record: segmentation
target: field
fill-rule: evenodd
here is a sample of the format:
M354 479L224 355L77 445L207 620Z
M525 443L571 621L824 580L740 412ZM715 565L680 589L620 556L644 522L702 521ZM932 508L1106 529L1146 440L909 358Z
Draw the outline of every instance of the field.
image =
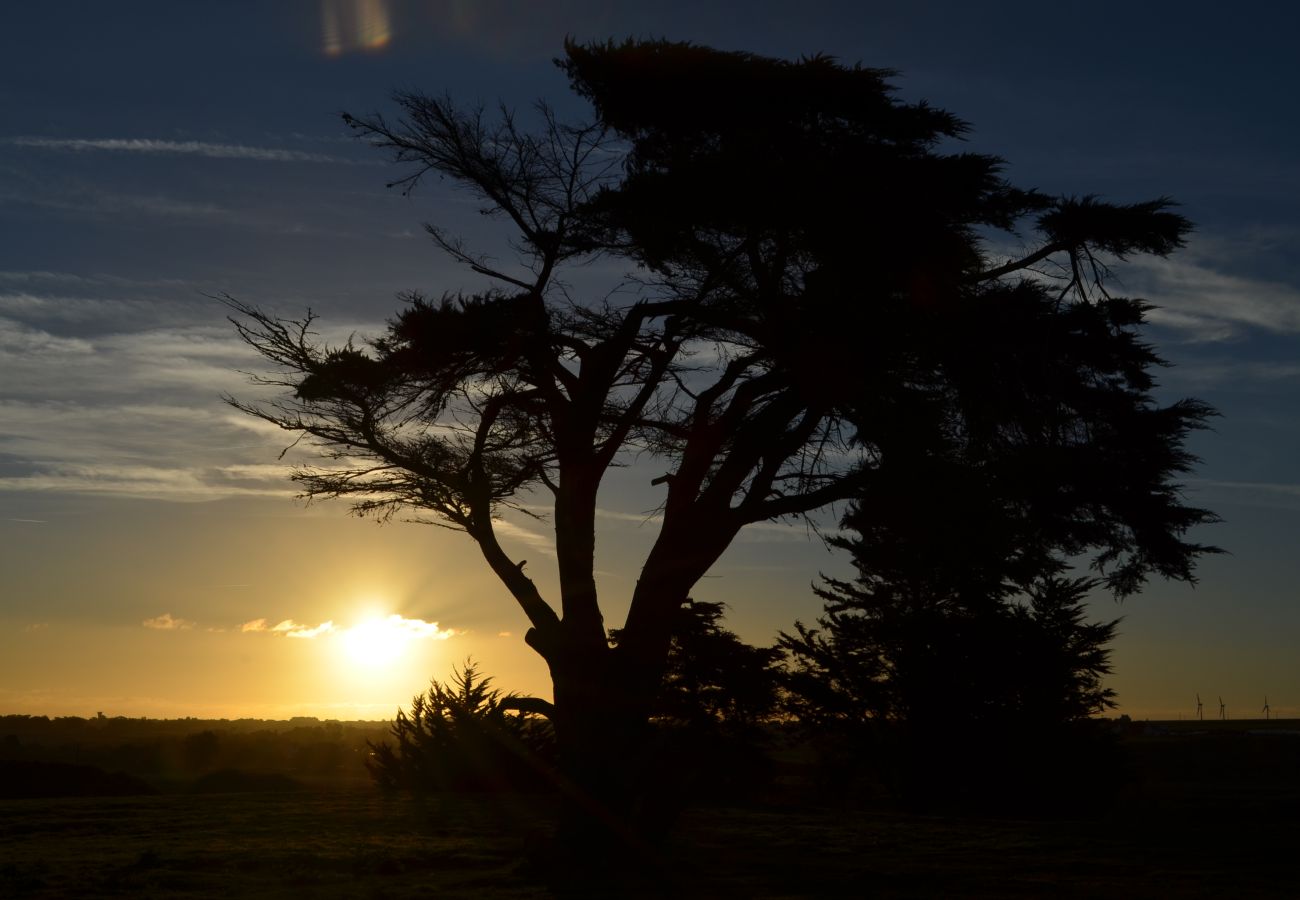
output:
M658 894L674 897L712 897L1297 896L1300 887L1290 860L1300 835L1300 736L1285 733L1298 723L1268 723L1274 734L1253 734L1249 723L1171 723L1149 734L1138 728L1126 741L1137 776L1106 811L1086 818L996 818L966 815L923 816L856 804L836 806L778 793L747 806L708 806L688 812L660 854ZM297 790L0 800L0 897L546 897L540 864L553 823L543 803L459 795L425 801L387 797L353 782L346 788L318 786Z

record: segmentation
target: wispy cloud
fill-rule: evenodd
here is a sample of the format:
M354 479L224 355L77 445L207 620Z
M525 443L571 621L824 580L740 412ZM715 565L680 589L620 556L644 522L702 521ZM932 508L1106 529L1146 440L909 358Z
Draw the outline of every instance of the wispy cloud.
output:
M273 634L282 634L290 638L313 639L336 630L334 623L328 620L313 627L300 624L295 622L291 619L285 619L269 629Z
M645 513L631 513L598 508L595 513L598 518L609 521L626 522L641 525L652 524L657 525L662 523L663 516L661 512L657 511ZM535 507L537 512L550 512L550 507Z
M147 628L158 630L187 630L195 627L195 622L172 616L169 612L159 616L143 620L142 625Z
M346 639L353 637L376 638L394 642L403 642L413 640L446 640L461 633L458 629L441 627L438 622L392 614L386 617L369 619L348 627L339 626L331 619L314 626L304 624L291 619L285 619L272 626L264 616L244 623L239 626L240 633L263 633L292 638L312 640L325 635L334 634Z
M1107 284L1112 293L1146 298L1156 306L1146 317L1152 324L1169 330L1185 341L1203 343L1236 340L1253 330L1285 335L1300 334L1300 285L1288 280L1233 274L1231 270L1276 271L1279 267L1260 256L1262 246L1275 261L1294 255L1297 236L1288 233L1277 236L1284 246L1265 246L1261 241L1246 247L1241 241L1214 237L1199 237L1186 249L1168 257L1136 256L1114 266L1114 280ZM1006 244L989 247L995 258L1017 258L1029 251ZM1048 272L1036 276L1053 285L1064 285L1065 272L1052 276Z
M1135 258L1127 264L1125 280L1159 306L1148 315L1151 323L1180 332L1189 340L1208 342L1234 339L1253 329L1278 334L1300 334L1300 287L1282 282L1263 280L1228 274L1220 270L1204 257L1192 254L1185 257L1174 256L1165 259L1150 257Z
M87 286L97 286L106 285L121 288L161 287L172 288L194 287L196 283L183 279L168 278L148 279L129 278L107 274L96 274L84 275L76 273L44 270L0 270L0 282L43 285L48 284Z
M265 391L249 385L244 371L261 367L257 356L220 319L221 311L189 282L153 281L33 269L0 273L0 491L96 495L187 502L243 497L292 498L299 492L289 480L291 465L314 457L306 445L275 461L293 438L275 426L234 412L221 401L223 393L252 398ZM374 327L375 323L339 322L324 337L340 341Z
M53 193L48 191L39 193L0 192L0 201L25 204L41 208L86 215L103 219L131 214L231 224L248 223L248 218L217 204L191 201L158 194L127 194L96 189L91 189L74 195Z
M202 199L193 199L157 193L132 193L107 190L90 183L49 187L40 185L16 189L0 189L0 206L9 205L52 211L57 214L116 228L127 218L198 226L250 230L269 235L351 240L362 237L364 233L351 230L341 216L328 211L330 206L318 197L311 208L268 207L237 196L227 197L230 206Z
M8 461L0 477L0 490L118 495L139 498L190 501L252 495L289 497L297 493L288 480L289 466L269 463L289 441L278 430L253 428L249 417L237 416L221 402L221 392L246 392L246 377L237 370L249 367L250 353L227 328L177 325L123 333L68 335L60 328L31 326L2 315L10 308L34 309L43 305L43 299L0 293L0 355L3 359L5 397L0 398L0 452ZM98 316L93 303L87 301L88 315Z
M168 311L163 304L144 299L94 298L71 296L45 295L23 290L11 291L0 291L0 314L14 320L51 322L84 327L88 324L117 322L120 329L122 323L165 315Z
M504 519L493 519L493 526L498 535L503 538L520 542L544 555L553 557L555 553L554 540L550 535L538 532Z
M359 628L379 629L410 639L446 640L461 633L458 629L441 628L438 622L414 618L408 618L394 614L382 619L372 620L353 627L350 631Z
M791 541L806 541L820 534L836 534L840 532L835 526L822 522L815 522L812 527L805 521L772 521L751 523L744 527L736 539L740 542ZM648 513L634 513L598 508L596 512L597 518L603 521L658 526L662 523L662 513L657 511ZM535 512L549 512L549 508L531 507Z
M113 495L137 499L165 500L183 502L199 502L236 497L294 497L297 492L282 480L260 484L241 483L238 479L222 479L222 467L204 468L172 468L144 465L37 463L29 474L0 477L0 491L55 492L95 495Z
M137 138L63 139L34 136L18 136L3 140L10 145L40 149L76 152L105 152L156 155L182 155L221 159L234 159L267 162L298 162L360 164L372 164L366 161L298 150L196 141L177 141Z

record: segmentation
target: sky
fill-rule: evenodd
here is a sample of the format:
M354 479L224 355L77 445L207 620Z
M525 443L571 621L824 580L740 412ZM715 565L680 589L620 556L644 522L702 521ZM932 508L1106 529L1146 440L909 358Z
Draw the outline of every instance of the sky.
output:
M1267 695L1273 715L1300 715L1300 121L1293 114L1300 67L1292 42L1300 16L1289 4L856 2L641 3L588 0L310 0L186 2L48 0L6 4L0 15L0 589L0 714L383 718L470 655L505 688L548 696L545 665L521 643L525 620L464 535L412 523L357 520L340 504L298 502L279 455L290 439L223 404L222 393L258 397L243 373L259 369L213 297L223 293L289 317L312 308L327 336L376 333L405 289L437 294L485 285L438 254L421 229L430 221L489 249L500 238L467 198L432 180L409 198L384 186L401 171L349 134L338 114L391 111L391 91L406 88L525 110L539 96L573 119L586 113L552 63L565 38L662 37L789 58L818 53L896 71L900 98L944 107L970 123L969 149L1002 156L1016 185L1128 203L1168 195L1197 226L1187 248L1166 260L1132 260L1117 269L1122 289L1158 304L1146 334L1173 365L1160 373L1161 398L1202 397L1221 413L1191 444L1203 462L1184 485L1188 502L1215 510L1224 521L1192 536L1229 551L1201 562L1197 586L1156 581L1121 605L1099 596L1094 616L1123 619L1112 657L1119 710L1139 718L1192 717L1198 692L1209 715L1257 716ZM845 577L851 569L804 528L751 526L694 593L729 605L728 625L756 645L821 611L810 585L823 573ZM650 474L636 467L614 471L602 492L597 566L608 625L618 625L655 527ZM556 593L545 526L509 518L503 540L550 598Z

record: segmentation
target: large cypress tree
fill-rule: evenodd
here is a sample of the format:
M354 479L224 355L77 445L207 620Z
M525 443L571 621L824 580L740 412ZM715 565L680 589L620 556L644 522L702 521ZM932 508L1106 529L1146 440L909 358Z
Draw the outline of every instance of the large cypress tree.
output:
M237 303L239 333L278 369L279 399L235 405L305 437L333 460L295 476L308 497L347 497L362 514L412 511L467 534L530 623L526 640L547 662L554 682L554 718L562 762L583 799L573 811L607 810L590 821L616 821L643 787L643 730L665 668L676 612L746 524L809 513L889 478L894 466L960 455L992 504L1015 506L1053 546L1097 555L1114 590L1130 593L1149 572L1186 579L1200 549L1183 536L1209 514L1182 504L1172 479L1189 465L1183 440L1209 413L1199 402L1161 404L1151 394L1157 357L1138 335L1145 303L1105 293L1105 263L1136 253L1166 254L1180 247L1189 225L1164 200L1121 206L1018 190L1002 179L1000 159L954 150L966 127L950 113L895 98L885 70L841 65L821 55L792 62L671 42L567 46L562 68L595 110L594 124L570 128L545 111L536 131L438 97L398 93L399 118L348 116L348 123L408 168L406 187L432 172L465 188L509 232L519 259L495 263L435 226L434 241L494 285L471 297L410 294L383 336L338 348L318 344L307 327ZM634 458L651 461L663 497L660 531L629 596L630 610L616 648L609 644L594 577L597 495L605 473ZM501 541L493 519L503 506L551 501L560 597L547 600ZM597 254L642 267L635 293L571 296L559 273ZM994 252L988 233L1027 227L1032 247L1013 260Z

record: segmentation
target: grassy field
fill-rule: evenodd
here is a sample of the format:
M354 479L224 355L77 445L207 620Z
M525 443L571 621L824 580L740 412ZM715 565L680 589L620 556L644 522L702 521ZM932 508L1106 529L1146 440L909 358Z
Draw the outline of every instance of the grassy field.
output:
M1292 854L1300 839L1300 737L1248 735L1248 728L1198 728L1187 725L1127 740L1138 776L1104 813L1082 819L1026 819L898 814L879 808L820 805L778 797L751 807L707 807L688 812L659 857L664 897L1204 897L1300 895ZM172 794L130 797L0 800L0 897L304 897L309 898L546 897L537 862L553 824L543 805L481 797L452 797L422 802L363 790L311 789L286 793Z

